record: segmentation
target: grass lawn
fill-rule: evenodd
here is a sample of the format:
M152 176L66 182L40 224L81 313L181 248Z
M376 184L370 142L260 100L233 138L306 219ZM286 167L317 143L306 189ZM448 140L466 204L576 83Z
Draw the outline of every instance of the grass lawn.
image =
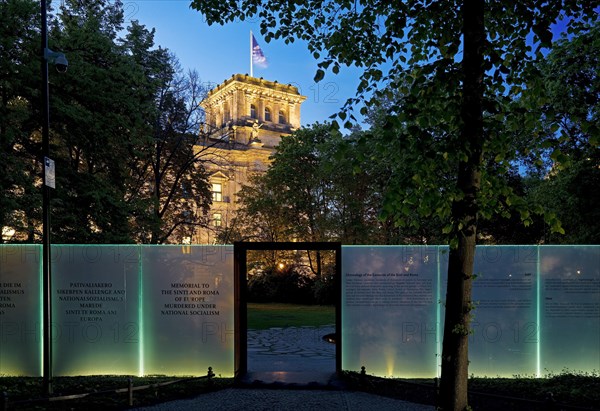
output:
M335 306L303 305L276 303L248 303L248 328L257 330L266 329L273 327L302 326L322 326L335 324Z

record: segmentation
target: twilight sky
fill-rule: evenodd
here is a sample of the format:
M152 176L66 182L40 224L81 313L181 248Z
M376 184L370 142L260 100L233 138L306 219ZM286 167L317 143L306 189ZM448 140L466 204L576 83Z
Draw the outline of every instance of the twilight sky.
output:
M335 114L347 99L354 96L360 72L357 68L342 68L337 76L329 71L323 80L316 84L313 79L317 68L316 61L309 52L305 42L299 41L287 45L281 40L276 40L266 43L260 33L258 20L230 23L223 26L216 25L210 26L205 22L203 14L189 8L190 0L123 0L126 21L137 20L148 28L156 28L155 43L174 52L179 59L184 69L196 69L204 82L218 84L229 78L233 74L250 74L250 30L254 33L256 39L268 61L268 68L254 67L254 76L282 83L291 83L298 87L301 94L308 97L302 106L301 124L305 126L313 123L326 121L330 115ZM564 21L553 26L555 40L564 30ZM357 107L355 115L360 118Z
M287 46L283 41L276 40L266 43L260 33L258 21L235 22L222 26L208 26L202 14L189 8L190 0L123 0L126 21L137 20L148 28L156 28L155 43L170 50L176 54L184 69L197 69L202 81L218 84L235 74L250 74L250 30L253 32L268 61L268 68L254 67L254 77L263 77L268 80L294 84L307 99L303 104L301 122L304 126L317 122L324 122L332 114L336 113L348 97L354 96L359 72L355 69L342 69L339 75L328 73L319 84L312 81L317 68L316 62L309 52L304 42L297 41Z

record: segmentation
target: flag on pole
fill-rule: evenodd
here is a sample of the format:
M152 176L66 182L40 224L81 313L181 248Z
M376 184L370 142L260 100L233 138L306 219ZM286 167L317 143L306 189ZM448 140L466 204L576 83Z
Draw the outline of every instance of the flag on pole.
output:
M268 64L267 60L263 53L262 49L261 49L252 33L251 34L251 57L252 63L262 68L267 68Z

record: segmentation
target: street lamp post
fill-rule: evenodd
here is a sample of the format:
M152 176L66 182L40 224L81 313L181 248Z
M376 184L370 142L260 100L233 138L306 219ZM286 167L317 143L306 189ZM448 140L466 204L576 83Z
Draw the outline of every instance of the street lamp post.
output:
M46 55L46 51L48 47L47 36L47 9L46 0L41 0L41 24L42 72L42 104L43 108L42 143L42 151L43 183L42 187L43 201L42 205L43 213L42 223L43 229L42 266L43 264L43 384L45 394L52 394L52 377L51 320L51 293L50 289L51 279L50 254L50 209L49 211L50 194L46 179L46 160L49 154L49 95L48 62Z
M48 395L52 394L52 344L51 323L52 315L51 292L50 236L50 188L54 188L54 163L49 157L49 125L50 121L49 110L49 86L48 65L49 61L54 64L59 72L65 72L68 65L65 55L58 52L54 52L48 48L47 11L47 0L41 0L41 39L42 109L43 120L42 125L42 176L43 180L42 189L42 220L43 240L42 253L43 287L43 383L44 393Z

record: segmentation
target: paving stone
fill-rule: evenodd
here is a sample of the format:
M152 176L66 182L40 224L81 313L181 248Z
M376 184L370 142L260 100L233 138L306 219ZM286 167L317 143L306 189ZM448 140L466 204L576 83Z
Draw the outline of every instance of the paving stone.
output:
M275 381L270 384L268 389L250 388L232 388L202 395L196 398L169 402L150 407L136 409L151 411L189 411L201 409L227 411L258 411L287 410L302 411L306 410L333 411L341 410L352 411L374 410L379 411L434 411L434 407L397 400L364 393L321 389L328 381L335 371L335 345L322 340L322 336L334 332L335 326L313 327L301 327L279 328L260 331L248 330L248 371L258 379L263 379L258 386L264 385L264 379L280 375L283 380L279 387ZM293 382L299 382L312 389L283 389L294 386Z

